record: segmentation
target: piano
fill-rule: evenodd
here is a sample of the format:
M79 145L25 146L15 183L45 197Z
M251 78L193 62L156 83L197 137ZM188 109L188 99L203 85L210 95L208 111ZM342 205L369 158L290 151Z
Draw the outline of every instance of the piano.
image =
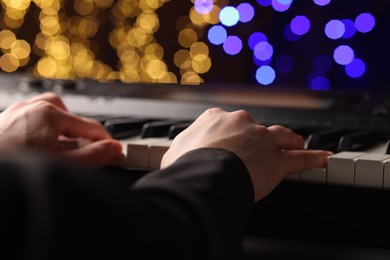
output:
M389 225L390 214L387 208L390 197L390 156L389 151L390 129L390 119L386 105L390 104L386 98L379 101L377 96L340 94L336 95L319 94L313 95L306 92L297 92L292 94L315 103L317 108L290 108L262 106L250 104L239 105L223 101L194 101L181 98L189 95L193 97L200 93L209 92L209 96L230 95L228 89L208 86L206 89L165 84L158 85L126 84L118 82L102 83L90 80L81 80L69 81L50 79L41 79L23 74L2 74L0 78L0 104L3 109L14 102L48 91L58 93L71 112L96 119L101 122L112 135L122 143L126 160L108 168L120 175L133 180L159 167L160 160L175 136L185 129L199 115L208 108L220 107L228 111L239 109L245 109L258 121L265 125L280 124L288 127L305 137L305 149L329 149L335 153L328 158L328 169L314 169L288 176L270 195L256 205L247 233L245 245L249 259L254 259L259 255L269 255L270 259L277 256L284 257L288 255L314 257L325 245L329 253L342 252L348 256L365 255L378 257L373 259L382 259L390 254ZM280 97L283 102L285 93L276 91L269 93L268 91L259 96L259 100L270 94L276 100ZM348 110L339 104L338 99L348 100ZM252 96L256 94L248 90L239 92ZM332 105L325 110L321 107L324 103ZM323 259L332 259L330 255ZM371 105L374 98L376 105ZM283 253L273 247L279 248Z
M61 6L31 5L16 12L13 8L22 8L16 3L8 3L12 8L2 6L7 21L1 21L0 38L0 70L13 73L0 73L0 110L15 102L48 91L57 93L71 112L100 121L114 137L123 144L124 160L108 167L110 174L127 184L158 168L161 158L175 137L208 108L219 107L227 111L243 109L265 126L279 124L288 127L305 138L305 149L325 149L335 152L328 159L328 167L290 175L266 198L257 203L247 229L244 244L245 260L262 259L390 259L390 214L388 208L390 199L390 93L387 86L389 56L388 37L388 18L389 2L377 0L364 1L330 0L297 1L289 0L261 0L244 2L235 0L194 1L161 1L144 1L143 5L123 8L125 1L97 1L81 2L63 1ZM72 140L63 143L65 149L71 149L89 140Z

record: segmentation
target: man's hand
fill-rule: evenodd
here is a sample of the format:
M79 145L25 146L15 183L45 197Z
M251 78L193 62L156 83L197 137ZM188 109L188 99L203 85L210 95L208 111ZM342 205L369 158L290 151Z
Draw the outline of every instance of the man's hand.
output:
M199 148L210 147L226 149L234 153L239 156L247 168L250 174L255 193L255 201L259 201L272 191L281 181L285 177L289 174L296 173L313 168L325 167L327 163L327 158L331 153L324 151L313 151L303 150L304 144L304 139L286 128L278 125L267 127L260 125L253 120L248 113L244 111L226 112L217 108L208 110L198 117L196 121L184 131L175 138L170 148L164 156L160 167L164 168L170 165L179 157L189 151Z
M80 117L67 111L67 110L60 98L52 93L45 93L32 98L26 101L17 102L9 107L0 114L0 152L9 151L15 149L35 149L53 152L87 166L96 167L100 167L108 164L122 155L120 143L112 139L110 135L100 123L91 119ZM73 150L65 151L61 149L60 140L62 137L87 139L91 141L89 144Z

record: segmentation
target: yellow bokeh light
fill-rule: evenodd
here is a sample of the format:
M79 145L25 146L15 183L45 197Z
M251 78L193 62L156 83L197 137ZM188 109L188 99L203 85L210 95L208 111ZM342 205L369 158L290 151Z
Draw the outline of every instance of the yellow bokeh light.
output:
M195 56L192 61L192 67L195 72L202 74L208 72L211 67L211 62L210 58L206 55L202 54L198 54L200 55Z
M16 57L9 53L7 53L0 57L0 67L3 71L8 72L13 72L17 70L20 65L19 59L16 58Z
M38 61L37 68L38 73L44 77L45 77L49 78L54 76L56 73L57 69L57 65L55 61L49 58L42 58L42 59Z
M186 85L198 85L202 83L203 83L203 79L197 74L194 72L189 71L184 74L183 75L181 80L181 84Z
M167 68L166 64L162 61L157 59L153 59L147 64L145 72L152 78L155 79L162 79L167 73Z
M157 15L154 13L142 13L142 14L138 16L137 23L138 26L146 32L149 33L151 33L156 32L159 26L159 21Z
M194 9L196 8L191 8L189 17L193 24L197 26L202 27L208 24L207 19L208 21L208 19L207 15L204 15L199 13Z
M10 52L14 56L18 59L20 60L25 59L29 57L31 51L31 47L30 46L26 41L22 40L17 40L12 44Z
M24 10L28 8L31 2L30 0L5 0L0 2L4 3L8 8L9 8L21 10Z
M74 1L74 10L79 14L84 16L89 15L91 15L94 10L94 4L93 0L80 0L78 1Z
M15 35L12 31L8 30L3 30L1 31L0 32L0 48L6 50L10 49L12 45L16 40L16 36Z
M190 55L188 50L182 49L176 52L174 56L174 64L178 67L180 68L183 63L188 59Z
M181 46L188 48L198 40L198 37L196 32L192 29L186 28L188 29L184 29L179 33L178 40Z
M188 13L177 18L174 24L173 32L177 34L178 50L168 51L165 55L165 46L159 43L156 34L161 27L158 9L172 0L81 0L72 2L60 0L1 0L2 8L3 22L0 30L1 70L9 72L18 71L21 67L26 66L26 71L32 71L41 77L70 79L81 78L91 78L102 82L119 79L124 82L150 82L173 83L182 82L186 84L199 84L203 81L199 74L206 73L211 68L211 59L207 45L199 40L204 36L206 26L219 22L218 14L221 8L230 2L226 0L214 0L214 8L210 14L203 15L196 12L194 8L190 9ZM35 11L34 16L39 19L39 27L40 31L33 37L31 42L27 42L22 34L31 21L25 22L26 18L31 18L31 10ZM117 63L110 61L116 68L110 66L98 59L103 52L103 58L106 50L100 46L104 36L107 44L112 47L117 56ZM169 70L168 65L172 62L179 70L180 76ZM108 31L107 22L111 23ZM36 64L29 63L38 60ZM173 36L173 42L177 36Z
M207 45L205 43L201 42L195 42L190 48L190 53L191 57L196 57L194 56L200 55L202 54L207 56L209 53L209 49Z
M58 21L59 20L54 17L50 16L47 16L42 19L41 18L41 23L40 27L43 34L44 33L46 35L54 35L60 32L60 26Z

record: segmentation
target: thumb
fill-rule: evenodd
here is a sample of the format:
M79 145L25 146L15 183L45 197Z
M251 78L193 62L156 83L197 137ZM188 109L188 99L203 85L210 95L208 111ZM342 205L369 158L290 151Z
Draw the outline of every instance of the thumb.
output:
M120 143L115 140L109 139L105 139L107 140L96 141L85 145L79 148L73 150L61 152L65 158L69 159L74 162L81 164L88 167L97 168L105 166L122 156L122 148Z

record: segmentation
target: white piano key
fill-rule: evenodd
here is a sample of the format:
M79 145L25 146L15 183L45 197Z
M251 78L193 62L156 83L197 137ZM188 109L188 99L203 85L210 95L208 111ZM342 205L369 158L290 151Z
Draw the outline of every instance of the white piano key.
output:
M300 180L303 181L321 183L326 183L327 179L327 169L325 168L316 168L300 173Z
M134 137L128 139L120 140L124 150L125 157L124 166L130 167L152 169L156 169L160 168L161 159L165 153L169 148L172 141L166 138L148 138L142 139L139 137Z
M384 175L383 188L386 189L390 189L390 159L387 159L384 163Z
M384 164L386 159L390 159L390 155L380 154L369 153L357 158L355 164L355 186L361 186L376 187L383 188L384 170Z
M295 181L299 181L299 173L293 173L295 174L290 174L285 177L284 180Z
M343 152L330 156L328 159L327 183L337 184L354 185L354 180L355 162L357 158L365 154L361 152Z

